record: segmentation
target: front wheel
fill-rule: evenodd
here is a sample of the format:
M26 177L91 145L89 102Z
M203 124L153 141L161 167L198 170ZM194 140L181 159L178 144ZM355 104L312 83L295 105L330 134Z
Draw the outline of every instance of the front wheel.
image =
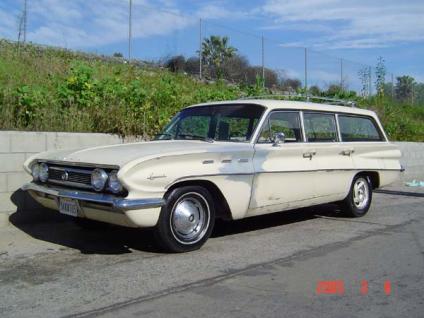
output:
M209 237L213 229L215 218L215 212L213 199L209 192L205 188L198 186L185 186L172 190L166 197L166 203L162 208L155 233L158 243L166 250L172 252L186 252L195 250L201 247Z
M360 175L355 177L352 183L348 196L341 202L341 206L345 214L350 217L361 217L365 215L368 211L370 207L372 199L372 186L370 181L368 177Z

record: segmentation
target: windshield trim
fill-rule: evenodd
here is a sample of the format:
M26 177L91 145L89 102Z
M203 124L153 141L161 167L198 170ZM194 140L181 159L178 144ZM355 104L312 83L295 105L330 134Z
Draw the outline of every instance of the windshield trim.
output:
M250 135L249 139L243 141L233 140L218 140L211 138L206 137L203 141L211 142L215 141L219 142L240 143L252 143L263 120L264 116L267 112L267 108L263 105L255 103L245 103L247 104L239 103L229 103L215 104L211 104L195 105L187 107L181 110L177 113L175 115L166 126L162 129L161 133L156 134L154 140L192 140L190 139L177 139L173 138L167 139L157 139L157 136L163 135L167 135L166 131L181 114L183 112L187 110L192 110L205 108L210 107L232 107L230 106L237 107L247 107L251 106L258 107L262 111L260 115L257 120L257 122ZM201 140L199 139L192 139L195 140Z

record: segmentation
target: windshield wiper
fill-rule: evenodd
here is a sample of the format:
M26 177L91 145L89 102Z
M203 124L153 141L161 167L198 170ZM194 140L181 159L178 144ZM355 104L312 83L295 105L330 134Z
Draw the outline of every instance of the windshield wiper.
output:
M211 143L214 142L214 139L207 137L198 135L190 134L178 134L175 139L177 139L177 137L183 137L185 139L186 139L185 137L188 137L192 139L193 140L199 140L209 142Z

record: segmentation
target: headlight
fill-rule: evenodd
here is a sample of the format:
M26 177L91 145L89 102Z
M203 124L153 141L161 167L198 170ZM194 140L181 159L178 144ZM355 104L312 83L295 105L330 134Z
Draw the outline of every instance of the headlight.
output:
M104 189L108 179L108 174L102 169L96 169L92 172L91 177L91 184L95 191L101 191Z
M32 171L32 176L34 181L38 181L39 180L40 170L40 165L36 163L34 164L33 164L31 169Z
M123 188L122 185L118 179L117 176L118 171L115 170L111 172L109 176L108 187L110 191L114 193L118 193L122 192Z
M49 169L46 163L41 163L39 166L39 180L42 182L46 182L48 180L49 174Z

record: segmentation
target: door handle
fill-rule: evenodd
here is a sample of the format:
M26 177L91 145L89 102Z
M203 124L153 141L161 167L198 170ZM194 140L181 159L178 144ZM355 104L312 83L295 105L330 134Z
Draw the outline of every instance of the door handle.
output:
M311 151L303 153L303 158L307 158L312 159L313 156L316 155L316 151L314 150Z
M349 156L354 153L354 149L344 149L340 154L345 156Z

